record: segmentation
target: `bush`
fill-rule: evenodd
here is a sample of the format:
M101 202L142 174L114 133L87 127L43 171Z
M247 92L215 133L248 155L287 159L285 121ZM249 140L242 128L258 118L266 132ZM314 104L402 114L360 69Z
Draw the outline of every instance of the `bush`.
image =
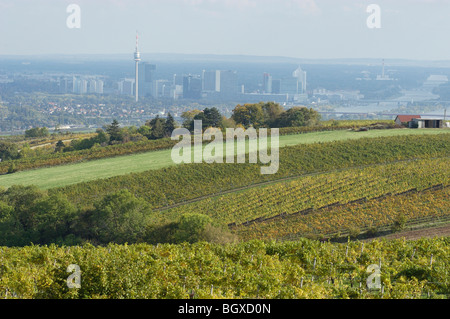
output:
M360 234L361 233L360 229L356 226L352 225L353 226L349 226L347 230L349 234L349 236L353 239L357 238Z
M179 221L177 229L174 235L175 242L179 243L183 242L187 242L191 243L199 241L203 239L203 233L208 225L212 223L211 217L202 214L193 213L182 215Z
M15 163L11 163L8 168L8 169L7 173L10 174L11 174L17 171Z
M394 232L398 232L404 229L405 225L406 225L407 219L405 215L403 214L398 214L394 220L394 222L391 228L391 231Z

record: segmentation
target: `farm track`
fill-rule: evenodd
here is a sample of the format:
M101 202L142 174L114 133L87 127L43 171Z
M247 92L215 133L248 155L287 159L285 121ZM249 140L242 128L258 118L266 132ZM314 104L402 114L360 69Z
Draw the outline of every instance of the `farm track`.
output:
M363 241L372 241L376 239L384 239L388 240L404 238L407 240L416 240L422 238L445 237L450 236L450 223L444 226L433 227L429 227L421 229L406 231L401 232L378 237L365 240Z

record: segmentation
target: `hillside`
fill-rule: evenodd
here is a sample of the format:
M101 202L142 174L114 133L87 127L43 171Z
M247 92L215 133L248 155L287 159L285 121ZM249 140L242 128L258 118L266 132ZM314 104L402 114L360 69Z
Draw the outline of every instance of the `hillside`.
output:
M116 176L131 173L136 173L168 167L175 165L171 159L171 149L158 150L139 153L138 147L135 154L120 156L115 156L113 151L110 157L85 161L81 158L79 163L63 165L59 165L65 161L60 159L55 159L51 161L52 165L49 167L20 171L13 174L0 175L0 186L7 187L18 184L25 185L35 185L41 188L46 189ZM413 136L432 135L450 132L446 130L432 129L424 131L418 130L394 129L387 130L373 130L365 132L356 132L344 130L333 131L315 132L303 134L283 135L279 138L280 147L302 144L322 143L357 139L396 136ZM166 148L171 147L176 143L164 144ZM30 161L30 166L35 166L34 161ZM8 164L5 164L5 170Z
M34 173L38 186L13 186L0 192L0 239L2 264L0 268L0 298L324 298L444 298L450 294L446 274L449 241L444 238L405 240L364 240L376 236L399 236L402 230L423 230L427 236L446 234L440 228L449 226L450 216L448 209L449 185L450 135L445 131L381 130L364 132L321 132L281 136L280 163L276 174L261 175L261 163L226 164L187 164L173 165L158 151L94 160L72 165L59 165L49 169L59 169L59 175L50 175L42 168L1 176L10 178ZM382 264L381 286L374 291L363 286L368 278L367 268L374 264ZM71 264L79 265L83 275L81 288L71 289L66 287L67 267ZM72 182L65 185L69 167L78 167L71 174ZM101 178L102 171L117 169L110 178ZM152 170L144 165L153 155ZM9 179L14 184L22 179ZM93 178L85 179L91 173Z

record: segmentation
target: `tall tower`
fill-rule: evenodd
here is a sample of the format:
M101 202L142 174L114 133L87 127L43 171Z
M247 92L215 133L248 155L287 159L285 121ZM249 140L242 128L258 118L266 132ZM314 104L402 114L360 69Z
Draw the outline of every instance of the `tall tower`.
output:
M136 46L134 54L135 66L135 100L137 103L138 99L138 86L139 88L138 81L138 66L140 59L141 61L140 54L140 53L138 49L138 33L136 33Z

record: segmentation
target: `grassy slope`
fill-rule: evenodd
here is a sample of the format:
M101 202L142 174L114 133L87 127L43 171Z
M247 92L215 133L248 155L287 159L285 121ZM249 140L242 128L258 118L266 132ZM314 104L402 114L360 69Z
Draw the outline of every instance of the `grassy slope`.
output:
M134 172L135 173L175 165L170 158L171 150L163 150L144 153L97 160L80 163L19 172L13 174L0 176L0 186L9 187L15 184L30 185L32 184L44 189L69 185L71 184L120 175ZM356 139L364 137L378 137L382 136L436 134L450 131L439 129L416 130L402 129L392 129L388 130L375 130L364 132L338 131L317 132L304 134L280 136L280 147L304 143L325 142L350 139Z

